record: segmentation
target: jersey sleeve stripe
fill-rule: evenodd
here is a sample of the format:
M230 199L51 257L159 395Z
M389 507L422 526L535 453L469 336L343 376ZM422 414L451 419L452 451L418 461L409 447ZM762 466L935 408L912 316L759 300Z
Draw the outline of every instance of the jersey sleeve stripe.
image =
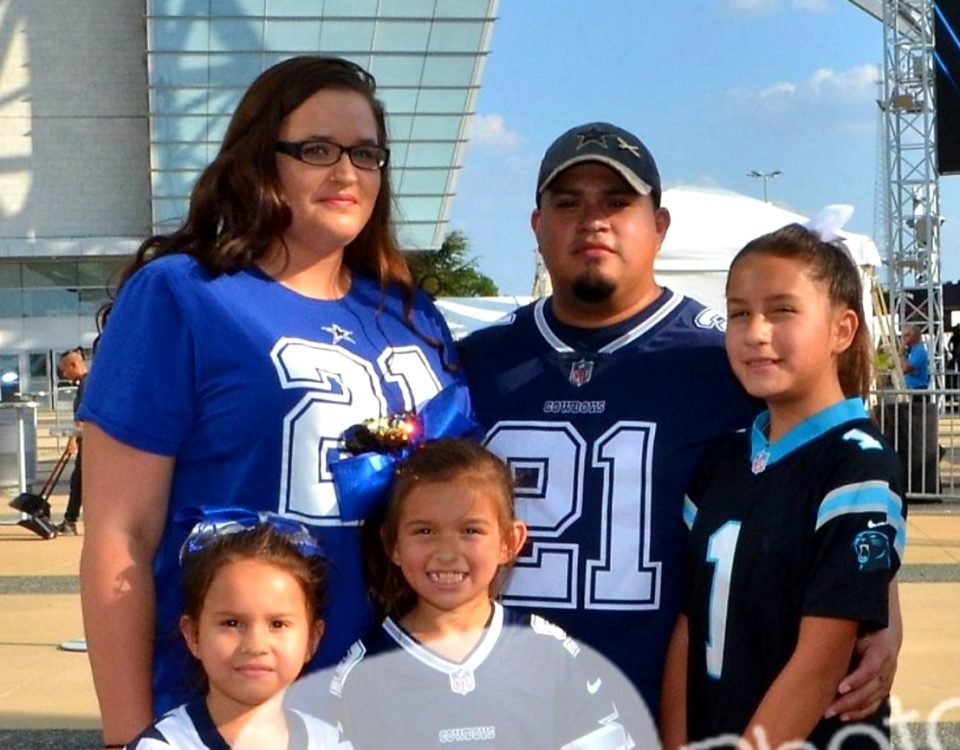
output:
M688 529L692 529L697 515L698 509L695 503L691 500L689 496L685 496L683 506L683 520Z
M895 531L894 547L898 555L902 560L906 539L906 522L903 516L902 499L891 490L887 482L880 480L873 480L865 482L845 485L828 493L821 502L818 513L816 527L816 531L830 521L845 514L860 513L882 513Z
M625 750L636 746L632 739L623 726L614 720L620 717L615 712L612 717L607 717L603 720L604 726L563 745L561 750Z

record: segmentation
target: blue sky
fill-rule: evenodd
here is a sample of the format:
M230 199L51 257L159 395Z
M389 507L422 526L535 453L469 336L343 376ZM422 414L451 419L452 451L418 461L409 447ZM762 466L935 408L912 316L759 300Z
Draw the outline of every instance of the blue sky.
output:
M877 80L883 61L882 25L845 0L501 0L449 226L466 232L481 271L492 277L504 294L529 294L533 278L535 243L529 224L537 169L544 150L556 136L573 125L595 120L609 120L635 132L656 157L665 188L680 185L713 186L762 197L762 181L745 176L750 171L782 170L784 175L767 183L772 202L808 215L831 203L851 203L857 211L847 228L873 235L878 153ZM942 274L944 281L960 279L960 176L941 178L941 211L944 217Z

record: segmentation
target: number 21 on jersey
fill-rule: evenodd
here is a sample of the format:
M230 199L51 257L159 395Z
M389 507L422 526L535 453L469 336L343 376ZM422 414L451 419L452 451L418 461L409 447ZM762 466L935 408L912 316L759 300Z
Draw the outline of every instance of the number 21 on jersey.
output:
M283 419L283 450L279 510L317 524L340 524L336 494L326 466L327 451L338 446L340 435L349 427L366 419L386 415L389 409L383 383L394 383L402 394L404 410L426 401L440 390L440 383L422 350L415 346L387 347L374 362L338 346L291 338L281 338L273 348L271 355L282 388L303 390L304 395Z
M655 423L621 421L609 429L590 445L570 422L502 421L487 433L487 447L508 462L514 477L518 513L529 526L532 552L517 561L503 601L520 606L622 610L655 609L659 607L661 563L650 559L652 464L656 427ZM592 477L594 492L586 501L600 504L599 528L576 523L584 516L585 471L599 472ZM581 545L599 552L581 567ZM586 540L584 534L596 535Z

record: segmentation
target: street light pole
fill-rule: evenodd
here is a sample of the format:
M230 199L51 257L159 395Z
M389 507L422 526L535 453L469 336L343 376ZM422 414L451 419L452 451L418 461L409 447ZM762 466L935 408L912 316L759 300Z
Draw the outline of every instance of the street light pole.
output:
M769 202L768 198L767 183L769 179L774 179L784 173L780 170L774 170L770 172L761 172L757 170L752 170L746 174L749 177L762 179L763 188L763 198L765 203Z

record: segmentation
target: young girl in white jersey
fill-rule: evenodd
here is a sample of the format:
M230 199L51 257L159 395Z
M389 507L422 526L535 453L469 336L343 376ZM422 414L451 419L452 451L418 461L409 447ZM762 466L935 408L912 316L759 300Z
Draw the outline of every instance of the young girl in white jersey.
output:
M905 532L903 485L899 462L867 415L863 402L870 384L871 345L864 321L859 272L845 249L796 224L749 242L733 261L727 283L728 320L725 348L733 371L748 392L768 404L750 430L721 440L708 452L694 476L686 501L685 518L690 527L684 604L669 650L664 682L662 724L665 746L672 750L689 742L745 748L880 748L889 745L889 728L883 724L884 708L863 721L845 724L825 714L841 678L848 672L857 636L887 626L890 584L902 557Z
M234 511L235 519L229 510L220 510L195 526L181 550L184 603L179 629L197 662L200 687L205 696L170 711L128 746L132 750L334 750L349 750L349 743L340 743L337 730L322 721L282 706L284 693L319 647L325 624L320 618L325 580L319 546L302 524L271 514Z
M463 438L444 438L417 446L397 471L382 522L369 524L378 535L368 552L368 587L386 619L353 647L339 667L331 687L344 730L357 750L389 748L421 750L468 743L487 748L543 748L575 750L634 747L602 682L579 645L556 626L539 617L511 610L494 601L526 538L526 526L515 517L511 477L507 465L476 442Z

